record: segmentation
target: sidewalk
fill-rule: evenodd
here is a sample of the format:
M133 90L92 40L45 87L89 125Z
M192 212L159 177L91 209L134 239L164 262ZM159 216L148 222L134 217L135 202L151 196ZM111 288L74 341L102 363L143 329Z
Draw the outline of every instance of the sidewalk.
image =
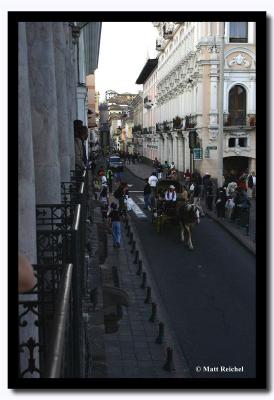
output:
M253 198L250 212L249 235L247 236L243 230L234 223L228 221L223 218L218 218L215 211L208 211L202 202L203 209L207 215L220 225L229 233L233 236L243 245L250 251L255 255L256 253L256 245L255 241L256 229L256 208L255 201ZM135 164L126 164L126 168L136 176L142 179L148 178L151 174L153 170L153 167L140 163Z
M118 314L122 312L121 318L118 331L113 333L104 334L105 356L105 364L107 368L106 374L108 378L181 378L188 377L188 370L183 361L178 355L167 327L165 323L165 331L162 344L156 344L155 341L159 334L159 322L166 322L161 320L161 310L148 274L146 283L144 288L141 288L143 278L143 274L137 275L137 271L139 268L139 262L142 258L142 254L137 244L135 249L132 253L132 247L129 243L129 232L124 223L122 223L122 239L120 249L113 248L111 234L108 234L108 255L105 263L101 265L103 286L115 286L126 291L129 297L130 301L128 308L123 307L121 312L118 305ZM173 348L173 363L175 370L167 371L163 369L167 359L167 347ZM152 306L151 302L156 302L158 307L154 323L149 321L152 314ZM147 288L148 284L152 287L150 303L144 303L147 296ZM142 267L142 272L146 272L146 265L143 260ZM138 261L136 258L136 252L137 248L139 252ZM137 242L135 234L133 239ZM131 233L133 233L133 227L131 227Z

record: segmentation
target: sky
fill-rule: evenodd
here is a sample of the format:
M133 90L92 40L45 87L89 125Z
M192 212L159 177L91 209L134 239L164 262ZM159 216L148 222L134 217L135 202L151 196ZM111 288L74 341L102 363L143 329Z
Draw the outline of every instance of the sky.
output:
M157 33L157 30L151 22L103 22L102 26L100 47L98 68L95 72L95 83L96 91L100 91L100 101L103 101L105 97L105 91L110 89L120 93L124 92L137 93L142 89L142 85L136 85L135 83L140 73L148 58L156 58L157 53L155 49Z

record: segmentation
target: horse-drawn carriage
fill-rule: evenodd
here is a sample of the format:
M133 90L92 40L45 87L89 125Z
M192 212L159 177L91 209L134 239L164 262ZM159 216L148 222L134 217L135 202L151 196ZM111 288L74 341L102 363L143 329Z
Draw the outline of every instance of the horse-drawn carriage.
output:
M164 225L167 223L178 224L177 210L180 205L184 203L181 195L183 188L182 184L176 180L164 179L158 181L156 186L155 193L154 205L152 209L152 222L155 227L157 232L160 233ZM165 193L169 188L171 184L175 187L176 197L176 201L165 201Z

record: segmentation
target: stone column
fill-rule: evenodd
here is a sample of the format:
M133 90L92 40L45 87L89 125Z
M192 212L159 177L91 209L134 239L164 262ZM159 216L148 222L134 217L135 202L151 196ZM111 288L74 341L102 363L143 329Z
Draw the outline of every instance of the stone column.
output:
M19 246L19 251L26 255L32 263L36 263L36 217L35 180L32 132L31 110L29 86L28 55L26 36L26 24L20 21L19 26L18 47L19 51L18 56L18 103L19 107L18 122L18 149L19 163L18 174L19 204L19 224L18 228Z
M76 99L76 92L75 69L76 69L74 55L75 55L74 48L75 46L72 42L72 36L71 29L68 23L64 23L65 36L66 42L66 51L65 55L66 59L66 72L67 80L66 78L67 92L68 116L68 140L70 151L70 169L75 170L75 160L74 137L74 131L73 122L76 118L76 106L77 108Z
M25 24L27 28L28 57L29 63L30 89L34 157L35 171L36 201L38 203L60 203L60 173L59 152L58 133L55 65L53 43L52 26L52 22L29 22Z
M172 136L173 136L173 148L172 155L173 159L170 161L174 161L176 170L178 167L177 150L177 134L174 132Z
M56 91L57 93L57 108L59 148L60 160L60 175L61 181L69 182L70 178L70 153L71 149L69 143L69 116L67 99L69 94L67 91L67 82L66 59L66 47L63 23L61 22L52 22L53 32L54 51L55 63Z

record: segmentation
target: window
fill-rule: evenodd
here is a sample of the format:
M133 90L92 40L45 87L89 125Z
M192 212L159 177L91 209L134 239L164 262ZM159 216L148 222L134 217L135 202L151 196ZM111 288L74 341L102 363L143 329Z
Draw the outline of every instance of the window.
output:
M229 42L234 43L234 42L241 43L247 43L248 41L248 22L230 22Z
M238 145L241 147L247 147L247 139L246 137L244 138L239 138L238 141Z
M238 125L245 126L246 124L246 91L243 87L239 85L236 85L230 90L229 95L229 113L230 115L231 125Z
M234 138L229 138L228 143L228 147L235 147L236 145L236 139Z

